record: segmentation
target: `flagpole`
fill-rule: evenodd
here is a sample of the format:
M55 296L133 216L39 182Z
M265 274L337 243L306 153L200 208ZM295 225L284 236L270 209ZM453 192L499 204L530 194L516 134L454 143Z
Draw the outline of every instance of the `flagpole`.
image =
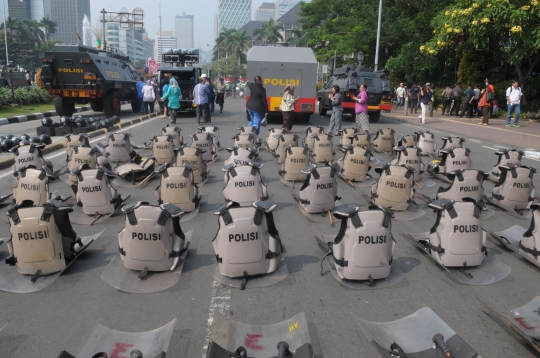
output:
M8 49L7 35L6 16L6 2L9 0L3 0L3 6L4 28L5 42L6 60L6 66L9 62Z

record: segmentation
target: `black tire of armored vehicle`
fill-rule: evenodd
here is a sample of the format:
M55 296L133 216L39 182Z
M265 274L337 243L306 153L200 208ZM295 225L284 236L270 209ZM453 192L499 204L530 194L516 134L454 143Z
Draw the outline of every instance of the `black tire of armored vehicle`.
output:
M327 111L328 109L323 108L321 101L319 103L319 113L321 116L325 116L327 113Z
M94 101L90 102L90 105L93 111L96 112L103 112L103 101L101 100L97 100L99 101Z
M75 111L75 102L71 100L64 98L59 97L55 97L53 101L54 103L56 112L58 116L64 116L71 117Z
M107 94L103 101L103 110L106 117L107 118L109 118L116 115L118 116L120 115L121 105L120 97L116 91L112 91L108 93Z
M138 99L136 99L131 101L131 107L133 112L135 113L139 113L140 111L140 105Z
M379 121L381 115L381 111L378 111L374 112L368 112L369 114L369 122L375 123Z

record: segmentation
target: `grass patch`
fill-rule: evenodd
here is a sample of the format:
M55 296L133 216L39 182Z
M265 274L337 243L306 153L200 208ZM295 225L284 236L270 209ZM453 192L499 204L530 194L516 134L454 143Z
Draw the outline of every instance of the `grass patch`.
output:
M54 105L51 101L51 103L45 104L20 105L14 109L9 105L0 107L0 118L15 117L13 116L27 115L35 113L41 113L54 110Z

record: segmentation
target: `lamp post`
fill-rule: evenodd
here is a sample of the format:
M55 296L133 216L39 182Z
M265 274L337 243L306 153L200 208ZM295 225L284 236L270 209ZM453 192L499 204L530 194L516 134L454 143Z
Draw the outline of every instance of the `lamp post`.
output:
M12 74L15 67L12 62L9 62L6 66L10 74L10 80L12 96L12 106L16 106L15 101L14 93L14 89L12 77Z
M359 67L362 67L362 64L364 59L364 55L362 51L361 50L358 54L357 58L359 63Z

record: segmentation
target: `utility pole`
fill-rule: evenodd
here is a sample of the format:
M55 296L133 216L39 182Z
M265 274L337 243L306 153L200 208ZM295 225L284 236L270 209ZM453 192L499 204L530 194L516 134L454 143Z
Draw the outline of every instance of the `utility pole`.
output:
M104 8L103 8L101 12L102 16L103 30L103 35L102 33L103 39L103 50L106 51L107 43L107 36L106 32L105 27L106 22L105 17L106 12Z
M162 27L161 7L161 3L159 3L159 19L160 27L159 29L160 33L158 43L158 59L155 60L157 60L159 64L161 64L162 50Z
M376 50L374 67L374 71L377 71L378 69L379 50L380 42L381 19L382 13L382 0L379 0L379 5L378 20L377 31Z
M8 46L7 37L6 15L6 2L9 0L4 0L3 3L3 8L4 26L5 43L6 59L6 65L9 64Z

